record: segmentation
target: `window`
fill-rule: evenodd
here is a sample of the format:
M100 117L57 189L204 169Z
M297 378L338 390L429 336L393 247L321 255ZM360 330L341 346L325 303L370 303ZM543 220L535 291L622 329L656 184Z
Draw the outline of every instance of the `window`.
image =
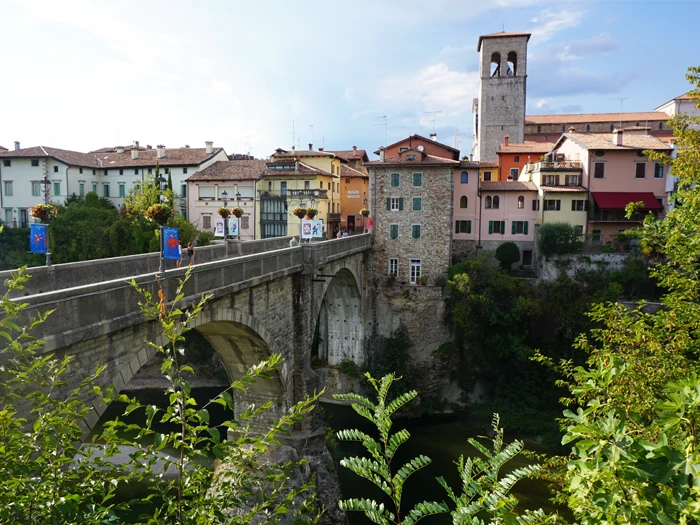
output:
M594 229L593 231L592 229L592 235L591 237L592 241L596 242L600 242L602 237L602 230L598 229Z
M124 175L124 170L122 169L120 169L119 172L120 175Z
M455 224L455 233L465 233L470 234L471 232L471 220L464 220L460 221L456 221Z
M513 180L517 179L519 175L519 171L518 168L511 168L510 171L510 176Z
M240 219L240 229L249 229L249 216L242 216Z
M97 193L97 183L92 183L92 192ZM135 188L138 189L138 185L136 185Z
M110 196L109 185L110 184L104 184L103 187L103 196L107 198L108 197Z
M638 179L644 179L645 177L646 163L640 162L641 163L636 163L635 170L635 178Z
M398 259L392 257L389 261L389 276L398 276Z
M286 181L282 181L281 184L281 194L282 196L286 196L287 192L287 183Z
M410 149L407 147L400 147L399 149L399 153L400 152L408 151Z
M655 163L654 172L654 178L663 178L664 174L664 165L661 163Z
M460 199L460 208L465 209L468 207L468 200L467 196L462 196Z
M414 155L407 155L406 158L407 161L414 161L416 160L416 156Z
M571 205L571 210L574 211L585 211L587 207L586 204L587 200L572 200Z
M183 169L183 174L187 174L188 173L188 169L189 168L185 167Z
M540 209L540 203L539 199L533 199L532 202L532 210L535 211L539 211Z
M546 175L544 185L547 186L558 186L559 184L559 175Z
M79 173L82 174L83 174L83 168L79 168Z
M392 173L391 176L391 186L394 187L398 187L399 185L399 173Z
M104 171L104 175L106 176L108 175L108 171L106 168Z
M492 207L492 198L491 196L487 196L485 199L485 208L487 209L491 209Z
M528 235L528 221L512 221L512 225L511 232L513 234L521 234Z
M202 227L205 229L211 229L211 216L209 215L203 215L202 218Z
M561 207L561 201L558 199L554 200L550 199L545 199L544 202L544 209L547 211L560 211Z
M125 197L125 185L123 184L119 184L119 197L121 197L121 198Z
M518 209L524 209L524 196L519 196L518 199L518 203L517 205Z
M413 186L416 187L421 187L422 185L422 173L413 173Z
M81 182L80 184L79 182L79 196L84 196L85 194L85 184Z
M135 175L138 175L139 174L139 170L137 169L135 169L134 172Z
M58 173L59 169L58 171L58 166L53 166L53 171L54 173Z
M422 211L422 198L420 197L414 197L412 200L412 207L413 211Z
M399 228L398 224L391 224L390 227L390 239L394 239L398 238L399 232Z
M5 209L5 224L9 226L12 225L13 221L13 210L11 209Z
M96 175L96 170L94 169L92 169L92 174L95 175Z
M422 275L421 269L421 261L412 259L410 262L410 284L416 284Z
M603 162L595 162L594 165L594 178L599 179L600 179L604 178L605 172L605 163Z
M31 162L31 166L34 167L38 167L39 165L39 160L37 159L32 159Z
M515 156L514 157L514 162L518 163L519 162L520 162L519 156L517 155Z
M463 184L467 184L468 182L468 172L464 171L462 172L461 173L461 183Z
M402 211L403 209L403 198L390 197L392 198L387 198L387 211Z
M60 182L54 182L53 184L54 192L54 196L60 196L61 194L61 187Z
M491 181L491 177L492 173L491 171L485 171L483 175L483 181Z
M566 179L566 185L571 186L578 186L579 184L579 179L578 175L567 175L565 181Z
M187 194L187 186L186 184L182 184L181 187L180 197L182 198L186 198Z
M309 190L310 188L310 181L304 181L304 188L305 190Z
M412 225L412 238L417 239L421 238L421 225Z
M11 181L5 181L4 186L4 192L6 196L13 196L13 182Z
M505 221L489 221L489 234L504 234L505 232Z
M268 181L268 191L272 191L273 189L273 183L272 181Z
M499 204L500 200L498 196L494 196L493 199L493 209L499 209Z
M575 225L574 228L576 237L578 238L583 236L583 226L581 225Z
M3 166L6 167L10 167L11 165L11 160L9 160L5 159L4 161L3 159Z
M41 184L38 182L32 182L32 196L40 196L41 192L40 193L40 188Z

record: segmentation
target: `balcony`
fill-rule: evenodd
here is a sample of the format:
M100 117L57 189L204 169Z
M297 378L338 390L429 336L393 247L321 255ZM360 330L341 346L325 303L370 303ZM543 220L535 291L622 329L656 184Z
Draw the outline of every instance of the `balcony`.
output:
M588 220L592 222L603 222L626 223L642 223L647 213L654 213L655 217L658 214L653 211L648 211L645 213L635 213L628 219L624 210L597 210L589 213Z
M257 191L259 199L275 199L279 200L296 199L315 199L319 200L323 199L327 199L327 190L323 189L291 189L286 191L260 190Z
M582 170L582 162L575 160L561 160L559 161L541 161L527 164L525 171L536 171L559 170Z

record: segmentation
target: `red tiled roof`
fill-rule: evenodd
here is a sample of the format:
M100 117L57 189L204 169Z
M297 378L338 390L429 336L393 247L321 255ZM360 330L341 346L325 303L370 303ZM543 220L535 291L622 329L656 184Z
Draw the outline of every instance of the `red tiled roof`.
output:
M459 163L458 169L459 168L464 168L468 169L470 168L475 169L480 167L481 163L473 161L463 160Z
M277 150L281 152L274 153L271 157L273 159L277 158L310 157L325 157L338 158L342 161L346 161L344 159L332 152L315 150Z
M653 193L649 192L591 192L599 208L605 210L620 210L625 208L628 203L641 201L645 204L643 209L654 210L662 210L663 206L659 202Z
M459 154L459 150L450 146L439 142L435 140L430 139L417 134L413 134L400 140L385 147L386 150L401 143L413 138L418 138L427 141L433 142L438 145ZM373 153L379 156L379 149Z
M496 168L498 167L498 163L494 161L480 161L479 163L481 168Z
M564 133L557 145L561 143L564 138L569 139L586 149L615 150L668 150L672 148L656 137L652 135L629 133L630 134L623 133L622 141L622 145L618 146L613 143L613 133Z
M359 160L368 161L366 150L362 149L353 149L351 150L336 150L334 151L328 150L329 153L332 153L339 157L348 161L355 160Z
M549 152L554 145L554 143L550 142L526 141L523 143L509 143L508 146L501 144L497 153L539 153L543 154Z
M5 151L9 150L7 149L9 148L6 148L0 145L0 150Z
M287 177L292 176L333 176L332 174L318 168L311 166L297 160L298 169L283 170L266 168L263 173L263 176L268 176L283 175ZM284 165L289 163L275 162L269 162L267 166L274 165Z
M528 41L532 33L516 32L509 32L501 31L503 32L490 34L480 36L478 42L477 51L480 51L481 45L483 39L493 38L510 37L517 37L522 36L527 37Z
M187 178L186 181L190 182L203 181L251 180L255 180L264 172L267 167L267 162L259 160L236 160L232 161L218 161Z
M363 172L350 167L345 165L341 165L341 169L340 174L342 178L361 178L368 179L369 175Z
M644 121L666 121L670 118L666 113L653 111L651 112L606 113L578 114L531 115L525 116L525 124L567 124L590 123L614 123L634 121L639 121L640 123Z
M459 165L459 161L444 158L426 154L424 154L422 160L407 161L409 160L402 160L401 156L398 156L387 158L383 161L380 160L370 161L364 164L367 165L379 166L386 165Z
M533 182L509 181L486 181L481 183L481 190L486 192L495 191L538 191L536 186Z
M157 149L138 150L138 159L132 159L131 152L118 153L114 152L104 152L98 153L94 156L101 162L100 168L111 168L153 166L157 163L161 166L194 166L199 165L212 158L221 152L223 148L214 148L211 153L206 153L206 148L165 148L165 156L159 159L157 157Z
M0 152L0 157L7 158L53 158L68 165L95 168L101 167L95 155L87 154L73 151L41 146L23 148L18 150L4 151Z

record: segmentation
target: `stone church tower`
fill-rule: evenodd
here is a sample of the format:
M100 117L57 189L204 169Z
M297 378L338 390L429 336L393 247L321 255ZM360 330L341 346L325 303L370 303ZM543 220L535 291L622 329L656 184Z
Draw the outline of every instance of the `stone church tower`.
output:
M480 76L479 99L474 101L473 109L474 117L474 129L472 153L472 161L497 161L497 150L504 141L504 137L509 136L510 143L522 143L524 139L526 96L527 60L527 44L531 33L502 32L480 36L477 49L480 53Z

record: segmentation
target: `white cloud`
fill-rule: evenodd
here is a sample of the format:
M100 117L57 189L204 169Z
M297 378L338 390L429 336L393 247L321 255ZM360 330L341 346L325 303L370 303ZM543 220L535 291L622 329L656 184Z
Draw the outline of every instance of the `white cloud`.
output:
M564 9L558 12L554 12L546 8L536 17L530 21L537 25L530 30L533 43L543 42L549 40L557 33L565 29L578 26L583 18L584 13L579 11L571 11Z
M558 56L563 60L567 61L578 60L611 53L620 49L620 42L607 33L601 33L590 38L579 40L573 40L568 43L564 49Z
M540 98L536 103L536 107L539 108L547 107L551 102L553 100L550 98Z

